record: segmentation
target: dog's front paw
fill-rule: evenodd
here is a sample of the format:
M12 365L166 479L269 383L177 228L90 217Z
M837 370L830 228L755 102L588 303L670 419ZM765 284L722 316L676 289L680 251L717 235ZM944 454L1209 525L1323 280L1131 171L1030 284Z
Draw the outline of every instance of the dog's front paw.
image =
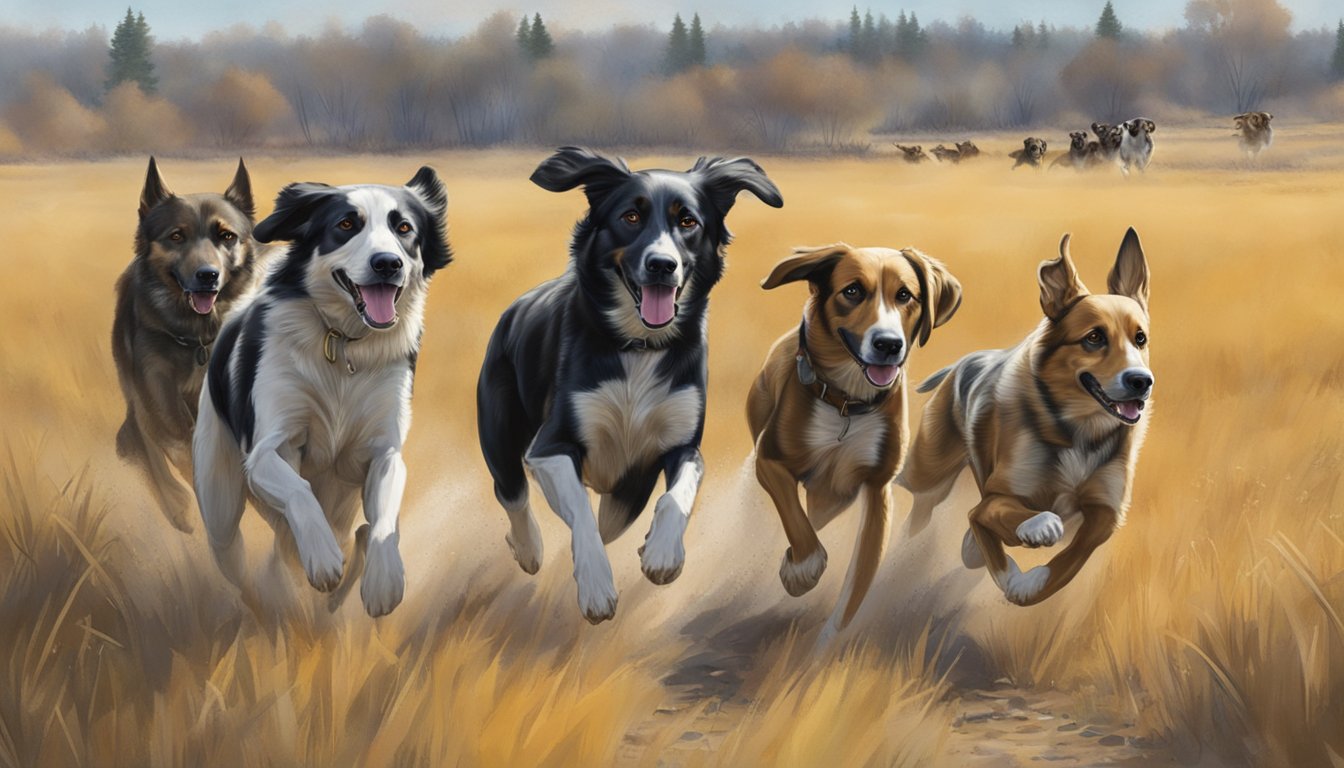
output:
M787 549L780 566L780 578L785 589L793 597L801 596L815 587L825 570L827 563L827 554L823 546L818 542L816 550L810 555L799 562L794 562L792 546Z
M1045 566L1037 566L1026 571L1013 574L1008 578L1004 593L1008 600L1017 605L1030 605L1044 586L1050 575L1049 568Z
M539 570L543 556L543 543L539 529L535 521L529 516L525 526L514 526L505 538L512 555L524 572L530 575L535 575Z
M685 552L683 537L687 517L673 498L665 493L656 504L654 520L645 544L639 548L642 572L653 584L664 585L675 580L681 572L685 561Z
M381 542L370 542L360 593L367 614L375 618L389 613L399 605L404 596L405 582L404 566L397 544L397 536L395 535Z
M1053 546L1062 539L1064 532L1063 522L1058 515L1050 511L1042 511L1017 526L1015 533L1024 546L1031 548Z
M614 585L611 567L599 544L596 554L582 556L576 551L574 575L577 587L579 607L585 618L594 625L613 618L616 611L618 595Z
M344 566L344 555L328 529L325 536L319 535L311 537L316 540L301 543L298 547L301 561L310 584L319 591L328 592L336 588L341 582Z

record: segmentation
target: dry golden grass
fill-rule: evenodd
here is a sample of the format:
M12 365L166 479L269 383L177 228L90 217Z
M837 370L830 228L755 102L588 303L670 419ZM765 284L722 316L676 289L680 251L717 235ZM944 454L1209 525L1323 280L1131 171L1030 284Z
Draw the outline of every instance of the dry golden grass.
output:
M0 397L5 413L4 510L0 512L0 765L380 765L815 764L932 765L949 752L954 707L945 694L1006 677L1020 686L1066 690L1081 714L1132 722L1184 759L1307 765L1344 753L1344 429L1344 194L1344 155L1336 126L1284 126L1257 167L1240 160L1229 127L1160 132L1153 170L1143 177L1007 170L1015 135L980 140L987 156L957 167L910 167L889 156L835 160L759 158L785 194L781 212L743 197L729 221L738 238L712 305L706 486L689 532L687 572L671 587L652 587L638 575L636 529L610 546L622 603L615 621L593 629L578 618L562 526L546 515L547 562L535 580L513 567L475 440L474 380L489 330L512 297L564 268L566 232L583 207L581 194L550 195L525 181L544 150L433 154L427 157L248 158L263 199L289 180L402 182L428 160L449 184L451 237L459 259L434 284L417 386L402 531L409 577L407 602L391 617L373 623L353 603L331 618L296 575L292 615L276 623L246 616L215 571L202 540L169 529L111 447L123 411L108 350L113 280L128 259L144 159L0 167L1 316ZM809 648L849 562L851 520L823 532L833 568L813 595L789 600L776 580L784 536L744 462L750 451L742 398L770 342L797 322L802 288L763 293L757 281L794 244L915 245L947 261L967 289L962 311L911 362L916 380L973 349L1011 345L1038 321L1034 267L1069 230L1085 281L1099 288L1125 227L1138 228L1152 264L1156 405L1127 525L1063 594L1029 610L1006 605L980 575L961 571L956 555L969 496L960 490L915 543L897 529L879 582L853 627L860 642L817 657ZM171 187L183 191L223 189L230 162L168 159L161 164ZM694 157L631 157L632 165L686 167ZM245 528L260 568L266 532L251 518ZM721 730L682 741L695 722Z

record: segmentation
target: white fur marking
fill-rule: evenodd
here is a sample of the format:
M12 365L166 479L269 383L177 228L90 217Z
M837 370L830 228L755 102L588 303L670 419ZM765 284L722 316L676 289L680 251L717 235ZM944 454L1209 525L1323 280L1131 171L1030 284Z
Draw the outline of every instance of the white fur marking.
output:
M1015 531L1016 535L1026 546L1031 547L1053 546L1060 541L1064 533L1064 526L1060 517L1051 511L1042 511L1020 524Z
M644 546L641 551L641 567L647 578L655 584L666 584L676 579L683 567L685 559L683 537L703 475L703 462L698 453L681 465L670 488L656 502L654 518Z
M1048 566L1043 565L1034 567L1024 573L1017 573L1010 577L1004 590L1004 594L1010 602L1019 605L1024 605L1038 594L1044 586L1049 577L1050 573Z
M571 529L571 548L580 609L587 620L595 624L614 617L617 604L617 594L609 564L587 493L575 472L572 460L565 456L548 456L537 458L528 457L527 463L552 508Z

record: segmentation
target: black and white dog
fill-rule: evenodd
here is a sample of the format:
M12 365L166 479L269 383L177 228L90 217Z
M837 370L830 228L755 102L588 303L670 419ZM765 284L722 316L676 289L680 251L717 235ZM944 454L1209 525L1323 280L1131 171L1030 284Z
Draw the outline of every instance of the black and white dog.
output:
M448 197L435 171L424 166L405 187L365 185L337 187L313 183L290 184L279 194L274 212L253 230L260 242L292 241L254 302L233 314L221 330L209 365L193 441L196 494L212 548L225 574L242 587L242 543L237 531L248 493L291 554L294 548L312 586L343 598L363 570L360 594L370 616L387 614L401 602L405 573L398 547L398 514L406 478L401 448L410 424L410 400L429 278L451 260L444 222ZM344 547L361 501L369 525L360 527L348 569Z
M554 193L583 187L591 208L572 233L570 266L564 275L525 293L504 312L490 340L478 385L478 428L485 460L493 476L496 496L508 513L512 529L506 540L523 571L536 574L542 559L542 540L529 506L525 462L553 510L569 525L580 609L592 624L613 618L618 598L604 544L623 532L644 509L661 471L667 483L640 554L643 573L655 584L668 584L680 574L685 556L682 538L704 472L699 446L703 431L707 380L707 312L709 292L725 271L723 249L731 238L724 221L739 191L747 190L772 207L782 207L781 194L757 164L748 159L701 158L688 172L652 170L633 172L623 163L582 148L564 147L540 165L530 179ZM585 484L602 495L598 515L594 517Z

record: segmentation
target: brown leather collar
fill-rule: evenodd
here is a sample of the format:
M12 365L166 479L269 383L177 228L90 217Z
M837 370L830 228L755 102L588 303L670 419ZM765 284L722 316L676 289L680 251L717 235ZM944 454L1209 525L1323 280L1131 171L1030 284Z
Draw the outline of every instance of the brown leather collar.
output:
M807 325L805 317L799 329L799 343L796 358L799 381L812 396L834 407L842 417L867 414L877 410L882 406L895 388L895 384L883 390L872 400L865 400L854 398L839 388L823 380L815 372L806 343Z

